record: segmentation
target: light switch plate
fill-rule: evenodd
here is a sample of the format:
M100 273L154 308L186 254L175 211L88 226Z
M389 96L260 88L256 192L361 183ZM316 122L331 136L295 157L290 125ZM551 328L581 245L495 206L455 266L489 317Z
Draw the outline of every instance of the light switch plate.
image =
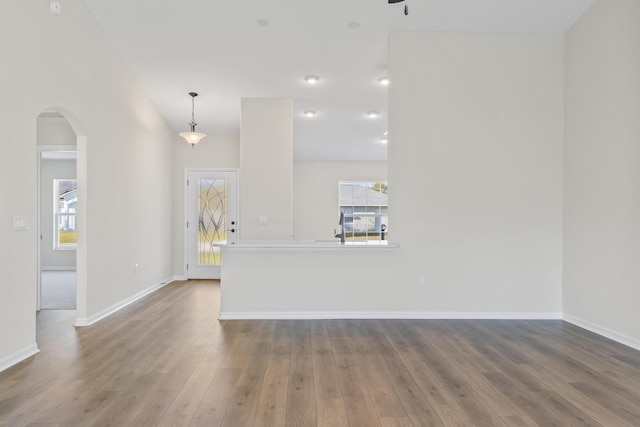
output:
M29 228L29 221L28 217L24 216L14 216L14 230L18 231L23 230L28 230Z
M268 219L267 216L262 215L258 217L259 224L263 224L263 225L268 223Z

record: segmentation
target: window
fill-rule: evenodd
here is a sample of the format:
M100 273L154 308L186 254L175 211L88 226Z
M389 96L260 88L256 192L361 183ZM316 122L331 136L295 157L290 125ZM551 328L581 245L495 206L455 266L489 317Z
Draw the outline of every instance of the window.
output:
M54 179L54 249L75 249L77 246L77 230L76 226L77 222L77 180L72 180Z
M387 197L388 185L386 181L374 182L350 181L339 181L339 206L340 212L344 213L344 225L345 241L362 241L387 240L388 212L388 204Z

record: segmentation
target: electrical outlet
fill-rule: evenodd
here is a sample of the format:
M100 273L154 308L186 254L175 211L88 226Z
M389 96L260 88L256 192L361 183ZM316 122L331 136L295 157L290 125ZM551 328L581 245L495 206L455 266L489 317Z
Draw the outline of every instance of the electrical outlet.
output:
M425 286L425 277L423 276L419 276L418 279L418 286Z

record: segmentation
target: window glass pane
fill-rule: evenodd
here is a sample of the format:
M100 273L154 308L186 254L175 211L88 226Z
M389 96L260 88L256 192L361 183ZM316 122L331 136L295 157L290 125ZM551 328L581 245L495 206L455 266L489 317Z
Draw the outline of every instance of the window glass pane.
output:
M78 202L77 183L76 179L54 179L54 221L55 225L54 242L54 248L58 249L73 248L77 246L77 206Z
M346 240L356 241L379 240L387 238L386 231L388 220L387 212L388 202L387 194L388 186L386 182L341 181L339 185L339 201L340 211L345 214L345 225L344 229Z
M57 208L59 213L63 213L76 212L77 202L77 180L55 180L56 184Z
M71 215L60 214L57 219L58 233L58 246L73 245L77 244L77 239L76 218L77 218L75 214Z
M199 216L198 233L198 261L199 265L220 265L220 249L218 245L226 243L226 220L225 216L226 194L226 180L220 179L200 179L198 182L199 200L198 207Z

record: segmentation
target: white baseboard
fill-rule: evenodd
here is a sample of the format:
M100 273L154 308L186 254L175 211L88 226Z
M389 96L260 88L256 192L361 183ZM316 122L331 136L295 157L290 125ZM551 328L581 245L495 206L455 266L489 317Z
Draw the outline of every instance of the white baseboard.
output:
M89 326L110 315L118 311L136 301L169 284L175 280L175 277L170 277L143 290L102 310L97 313L86 318L77 318L74 326L79 327Z
M289 319L293 320L322 319L404 319L411 320L428 319L432 320L441 319L457 319L484 320L495 319L528 320L562 320L562 314L554 312L532 313L494 312L397 312L222 312L218 315L220 320L285 320Z
M563 315L563 320L574 325L592 332L620 343L640 351L640 340L628 336L604 327L595 324L585 320L566 314Z
M0 359L0 372L1 372L13 366L34 355L38 353L39 351L37 343L33 343L23 349L8 356L4 358Z
M42 266L40 271L76 271L76 266Z
M185 275L176 275L175 277L174 275L174 280L177 281L184 281L188 280L188 277Z

